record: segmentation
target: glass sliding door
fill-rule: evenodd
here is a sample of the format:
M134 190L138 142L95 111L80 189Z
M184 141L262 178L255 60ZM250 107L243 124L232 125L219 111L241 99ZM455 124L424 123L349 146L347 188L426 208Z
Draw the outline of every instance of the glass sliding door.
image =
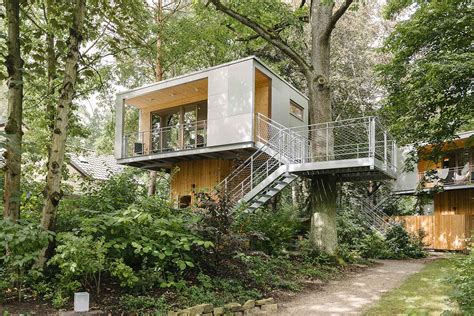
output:
M207 116L207 102L188 105L174 108L174 109L151 113L151 140L153 153L196 148L205 146L207 138L207 126L206 122Z

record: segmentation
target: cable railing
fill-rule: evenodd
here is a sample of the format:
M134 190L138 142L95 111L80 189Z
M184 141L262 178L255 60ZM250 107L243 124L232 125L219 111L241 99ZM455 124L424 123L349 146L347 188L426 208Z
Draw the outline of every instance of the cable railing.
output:
M368 117L288 128L259 113L256 117L256 139L260 144L260 148L239 166L215 188L221 192L225 192L231 203L235 204L283 165L310 163L324 161L366 158L375 158L381 160L386 167L395 170L396 146L394 141L375 117Z
M207 120L194 121L167 127L153 129L148 131L133 132L124 135L123 140L123 149L122 158L178 151L199 148L207 146Z

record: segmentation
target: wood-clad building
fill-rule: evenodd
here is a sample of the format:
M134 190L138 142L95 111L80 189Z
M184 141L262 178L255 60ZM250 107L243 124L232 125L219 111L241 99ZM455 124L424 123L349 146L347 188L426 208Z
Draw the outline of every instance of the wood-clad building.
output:
M445 144L442 150L443 154L439 161L421 160L413 172L401 175L396 186L396 191L400 194L416 194L421 192L428 193L431 198L424 208L425 215L397 217L400 221L404 221L408 230L415 233L422 229L426 234L425 242L429 248L448 250L460 250L465 249L474 229L474 176L473 172L474 158L474 149L472 145L472 139L474 131L460 133L455 141ZM432 146L426 146L422 150L429 151Z
M210 191L236 167L239 161L243 161L258 149L256 137L258 125L255 120L258 113L289 127L300 126L308 123L307 97L289 84L253 56L163 81L117 94L116 105L116 123L115 156L119 164L134 166L151 170L166 170L172 174L171 187L172 197L176 205L184 207L194 202L194 194L199 191ZM138 116L138 124L132 124L126 118ZM299 115L295 115L293 107L297 107Z

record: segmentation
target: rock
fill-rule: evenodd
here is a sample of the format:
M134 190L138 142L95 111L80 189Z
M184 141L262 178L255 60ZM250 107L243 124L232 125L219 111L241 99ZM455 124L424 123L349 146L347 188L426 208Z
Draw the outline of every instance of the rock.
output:
M177 316L191 316L190 311L190 309L188 308L186 309L184 309L177 312Z
M224 308L222 307L215 307L213 310L213 312L214 316L220 316L224 314Z
M167 316L177 316L178 315L177 311L168 311Z
M211 304L199 304L201 305L196 305L190 308L189 307L191 316L203 314L208 313L212 313L213 311L213 305Z
M242 306L243 310L247 310L251 309L255 307L255 300L247 300Z
M258 306L260 306L268 304L274 304L274 299L272 298L266 298L268 299L263 299L255 301L255 304Z
M243 316L243 312L235 312L234 311L233 316Z
M261 311L265 311L274 312L278 310L278 305L276 304L265 304L267 305L262 305L261 309L263 310Z
M255 307L253 308L248 310L244 310L244 315L248 316L259 315L260 315L261 312L262 314L262 312L261 309L259 307ZM263 313L264 313L265 314L268 312L264 311Z
M238 312L243 311L242 306L238 303L229 303L223 306L226 311L234 312Z

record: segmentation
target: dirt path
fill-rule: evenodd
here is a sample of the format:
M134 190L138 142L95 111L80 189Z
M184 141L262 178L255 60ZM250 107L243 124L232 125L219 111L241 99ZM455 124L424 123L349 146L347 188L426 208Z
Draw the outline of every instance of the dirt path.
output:
M380 260L378 265L369 268L361 272L355 273L342 280L332 281L320 291L299 295L290 301L281 304L279 315L355 315L362 314L365 309L378 300L383 293L397 287L409 276L421 270L428 260Z

